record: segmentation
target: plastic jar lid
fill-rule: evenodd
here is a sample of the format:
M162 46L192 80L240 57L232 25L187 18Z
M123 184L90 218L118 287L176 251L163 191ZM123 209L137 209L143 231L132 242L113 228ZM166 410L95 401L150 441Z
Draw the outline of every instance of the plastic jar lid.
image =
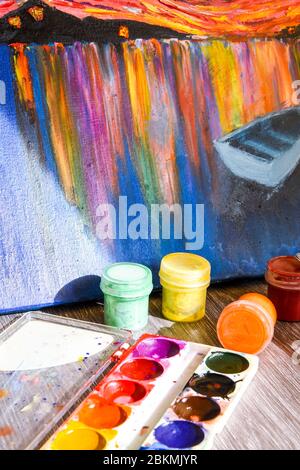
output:
M276 325L275 324L277 320L277 312L275 306L271 300L269 298L262 294L255 292L251 292L243 295L238 299L241 300L245 300L257 303L267 310L269 314L270 315L274 325Z
M280 256L270 259L267 266L267 271L265 277L267 282L277 287L288 289L300 290L300 262L293 256Z
M220 341L224 348L242 352L255 354L259 353L271 342L274 332L274 322L271 316L265 308L250 301L244 300L238 300L225 307L218 321L217 328L217 334Z
M194 254L188 253L174 253L167 255L162 259L159 275L162 286L169 286L167 285L190 288L201 287L207 287L210 282L210 275L211 267L209 262L204 258Z
M150 294L153 288L152 279L152 273L150 269L143 265L135 263L115 263L105 268L104 273L103 273L100 286L104 294L108 294L117 297L134 298L146 296Z

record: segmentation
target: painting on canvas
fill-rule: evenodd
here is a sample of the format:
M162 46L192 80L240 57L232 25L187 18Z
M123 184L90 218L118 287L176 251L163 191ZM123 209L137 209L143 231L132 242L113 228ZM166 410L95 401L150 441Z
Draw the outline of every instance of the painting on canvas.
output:
M213 280L261 275L270 256L296 252L300 244L299 202L300 148L300 0L231 0L147 0L31 1L0 0L0 312L4 312L97 298L102 270L110 262L128 260L142 263L152 267L158 287L157 273L161 257L168 252L190 250L211 260ZM161 218L165 207L170 220L170 234L151 226L153 210ZM187 224L176 225L182 218Z

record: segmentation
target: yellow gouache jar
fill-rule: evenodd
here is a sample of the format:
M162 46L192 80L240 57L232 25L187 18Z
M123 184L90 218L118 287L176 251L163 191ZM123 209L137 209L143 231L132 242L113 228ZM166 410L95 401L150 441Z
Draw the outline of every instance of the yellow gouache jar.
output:
M204 258L194 254L188 253L173 253L165 256L162 260L159 274L161 284L163 288L162 295L162 310L164 317L172 321L183 322L194 322L199 320L205 315L206 299L207 289L210 283L210 277L211 267L209 262Z

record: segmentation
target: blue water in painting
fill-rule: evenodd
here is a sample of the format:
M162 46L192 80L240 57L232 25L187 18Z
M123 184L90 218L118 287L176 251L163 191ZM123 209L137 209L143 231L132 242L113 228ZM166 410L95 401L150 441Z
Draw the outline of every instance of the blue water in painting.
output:
M42 134L43 148L47 149L44 162L39 161L39 143L34 129L25 139L21 131L22 125L18 119L14 94L14 79L11 66L10 49L0 45L0 78L6 85L6 105L0 103L0 312L18 311L48 305L72 302L96 298L100 296L99 283L103 267L111 262L127 260L144 263L153 269L155 286L159 286L157 274L161 257L171 251L184 251L184 243L180 240L164 240L159 243L143 240L134 241L121 240L113 246L97 239L77 208L69 204L57 178L47 134ZM267 261L271 256L297 252L300 245L300 224L299 215L300 193L299 187L300 167L296 169L277 191L235 177L220 160L216 163L215 188L212 192L208 168L204 166L207 179L201 190L193 173L185 163L185 144L178 138L177 145L177 167L184 172L187 184L182 187L181 199L186 203L203 203L205 207L205 234L204 245L199 254L208 258L212 264L212 275L214 280L262 275ZM120 194L128 194L128 203L145 202L128 151L125 160L127 171L123 171L124 160L118 162ZM42 101L40 85L37 79L34 84L36 102ZM40 119L46 119L42 105L38 105ZM30 60L34 67L35 56L31 53ZM128 187L134 187L133 193L128 193Z
M9 47L0 46L0 80L4 81L6 86L6 105L0 105L0 260L1 286L0 311L15 311L36 308L41 306L99 297L99 289L101 266L109 261L106 255L105 247L101 248L82 221L78 210L67 202L61 189L52 172L43 169L38 161L33 161L28 158L28 149L19 129L14 98L13 81L10 64ZM37 145L33 134L31 145Z

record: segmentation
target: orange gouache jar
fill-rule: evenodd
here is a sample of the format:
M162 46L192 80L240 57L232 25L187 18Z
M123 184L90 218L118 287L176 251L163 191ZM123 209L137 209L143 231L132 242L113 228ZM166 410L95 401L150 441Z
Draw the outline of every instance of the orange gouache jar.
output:
M300 321L300 262L293 256L279 256L271 259L268 263L265 278L268 284L268 297L275 305L278 315L278 320L287 321Z
M277 317L275 306L266 296L256 293L248 293L239 298L239 300L231 303L225 307L220 316L217 325L217 333L219 340L224 348L252 354L257 354L263 351L272 340L274 332L274 327Z

